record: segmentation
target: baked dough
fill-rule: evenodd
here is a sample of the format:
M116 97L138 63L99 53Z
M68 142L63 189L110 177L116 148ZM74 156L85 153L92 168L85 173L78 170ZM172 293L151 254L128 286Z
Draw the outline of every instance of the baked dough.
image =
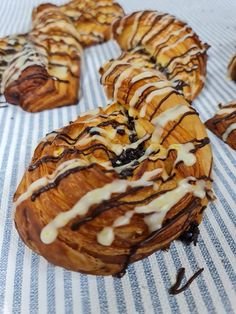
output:
M123 275L128 264L144 258L159 249L167 248L170 243L190 228L192 223L199 224L204 210L211 196L211 180L210 176L212 159L211 150L204 126L199 119L197 112L191 107L178 90L167 81L163 74L154 70L153 77L149 75L145 68L140 68L130 65L123 67L115 67L115 71L105 77L105 84L109 94L112 93L119 102L83 115L66 127L50 134L38 145L29 168L26 172L14 196L15 220L16 227L22 239L31 249L45 257L48 261L71 270L98 275ZM152 92L148 94L144 91L141 103L136 107L138 100L136 96L149 84ZM104 71L109 71L112 63L105 65ZM146 103L146 113L143 117L141 113ZM115 81L120 89L111 88ZM140 76L147 78L140 80Z
M218 137L226 143L233 149L236 150L236 101L233 101L223 106L221 104L219 109L214 116L205 122L206 127L210 130Z
M192 101L200 92L204 85L206 73L207 50L209 46L201 42L195 32L185 23L168 14L155 11L138 11L117 19L113 24L113 36L120 46L122 50L127 51L134 49L142 49L144 53L148 54L153 62L162 73L166 76L168 80L181 80L186 84L183 89L184 93L186 99Z
M89 46L107 41L111 38L111 24L115 19L124 15L124 12L121 6L117 3L110 0L74 0L64 5L60 6L61 11L69 17L73 23L77 30L80 35L80 40L83 46Z
M34 9L32 14L33 28L28 34L9 36L0 40L0 77L1 87L0 94L3 94L8 102L13 104L20 105L24 110L34 112L77 103L79 98L80 68L80 61L82 53L82 48L108 40L111 36L111 24L117 17L121 17L124 13L120 5L110 0L96 1L92 0L80 1L75 0L61 6L49 4L43 4Z
M228 66L228 75L230 79L236 82L236 55L234 55L231 59Z
M34 29L27 35L27 41L24 45L22 50L17 53L8 65L2 76L2 82L1 87L7 102L20 106L25 110L35 112L43 110L77 103L80 75L80 60L82 52L82 47L80 43L78 33L69 18L62 13L56 6L50 4L46 4L38 7L34 12L34 21L35 19Z

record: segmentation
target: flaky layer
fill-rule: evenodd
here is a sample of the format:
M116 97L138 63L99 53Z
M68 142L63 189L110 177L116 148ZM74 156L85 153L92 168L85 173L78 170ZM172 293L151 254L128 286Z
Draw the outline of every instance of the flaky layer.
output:
M112 64L107 64L104 68L103 79L108 93L120 102L84 115L66 127L50 134L40 143L36 150L30 166L26 172L15 194L15 223L20 236L28 246L55 264L72 270L99 275L122 275L128 264L150 255L157 250L167 247L193 224L200 224L203 211L211 197L211 169L212 155L205 129L200 121L196 112L187 102L176 88L169 83L161 73L155 70L150 74L143 68L138 68L128 64L122 67L115 66L109 75L105 74ZM142 89L144 93L141 98L136 98ZM149 93L144 89L148 83L150 88ZM150 102L146 102L151 93L153 97ZM145 79L139 80L141 76L146 75ZM142 108L146 104L145 115Z
M206 127L210 130L218 137L226 143L233 149L236 150L236 101L233 101L228 104L224 106L220 105L220 108L216 114L211 118L205 122Z
M113 24L113 36L120 46L122 50L129 51L133 49L141 48L147 54L148 54L159 70L164 73L168 80L182 80L186 85L183 90L186 99L193 100L200 92L204 85L206 73L206 61L207 57L206 53L208 45L202 43L192 29L185 23L168 14L162 13L155 11L139 11L118 19Z
M2 88L7 101L14 104L19 105L25 110L33 112L77 103L78 99L78 94L80 74L80 60L82 49L77 32L70 19L60 12L56 6L50 5L43 5L34 13L36 22L34 28L28 35L27 40L21 51L16 54L9 64L2 77Z

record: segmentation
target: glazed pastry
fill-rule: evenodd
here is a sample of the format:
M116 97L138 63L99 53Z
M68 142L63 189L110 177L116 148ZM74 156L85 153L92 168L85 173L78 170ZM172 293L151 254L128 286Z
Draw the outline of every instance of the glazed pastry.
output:
M41 5L34 10L32 15L33 25L33 30L26 34L21 35L9 36L0 40L0 79L1 85L0 94L3 94L8 102L13 104L20 105L24 110L34 112L78 103L79 94L80 70L80 60L82 52L82 46L87 46L103 42L107 40L111 37L111 24L115 18L123 16L123 9L117 4L110 0L96 1L91 0L81 1L75 0L61 6L57 6L49 4Z
M233 149L236 150L236 101L233 101L228 104L224 106L220 105L219 104L220 109L214 116L205 122L206 127L210 130L218 137L226 143Z
M145 53L149 55L151 60L162 73L166 76L168 80L181 80L186 84L183 89L185 98L191 101L198 95L203 87L205 81L206 71L207 50L209 46L201 42L196 34L187 24L170 15L154 11L139 11L118 19L113 24L113 35L123 51L129 51L133 49L141 49Z
M236 55L234 55L231 59L229 64L228 67L228 75L231 80L236 81Z
M83 46L88 46L104 42L111 38L111 24L115 19L124 15L124 11L119 4L110 0L74 0L64 5L60 6L61 11L69 17L73 23L77 30L80 35L80 40Z
M139 68L128 64L122 67L116 66L118 62L114 61L104 67L103 79L109 95L120 102L83 115L69 125L48 135L37 147L30 165L23 178L14 196L15 220L16 227L22 239L31 249L45 257L48 261L71 270L98 275L111 275L122 276L128 264L148 256L157 250L167 248L173 240L177 239L194 224L199 224L204 210L211 196L211 180L210 176L212 159L211 150L204 126L199 119L197 112L191 107L174 84L166 80L165 76L156 70L152 73L144 67Z
M35 11L34 16L35 21L34 28L27 36L27 41L24 45L22 50L18 52L10 62L3 74L1 87L7 102L21 106L25 110L35 112L43 110L77 103L78 99L78 95L80 72L80 60L82 49L79 39L78 33L71 21L54 5L47 4L39 6Z
M1 39L0 40L0 88L1 86L2 74L6 69L10 61L15 55L15 54L21 50L26 41L26 38L27 34L21 34L17 35L13 35L7 36Z

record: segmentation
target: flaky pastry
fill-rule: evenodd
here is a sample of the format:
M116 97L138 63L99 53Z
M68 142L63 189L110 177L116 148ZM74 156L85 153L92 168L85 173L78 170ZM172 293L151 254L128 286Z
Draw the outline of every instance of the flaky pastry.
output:
M226 143L233 149L236 150L236 101L233 101L223 106L221 104L219 109L214 116L205 122L206 127L210 130L218 137Z
M135 49L141 50L146 54L150 56L150 60L156 65L157 69L163 73L168 80L181 80L186 84L183 89L185 98L191 101L198 95L203 87L205 81L206 71L207 50L209 46L201 42L195 32L185 23L168 14L155 11L138 11L117 19L113 24L113 36L120 46L122 50L127 51Z
M14 104L19 105L25 110L34 112L66 105L76 104L78 100L78 94L80 71L80 60L82 49L77 31L69 18L62 13L57 7L53 5L46 4L38 7L34 14L35 22L34 29L27 35L27 41L19 52L12 59L3 74L1 87L5 97L8 102Z
M138 67L128 63L120 67L115 60L104 65L102 81L106 88L108 95L112 95L116 102L104 109L100 108L80 117L69 125L48 135L37 147L30 165L23 178L15 194L14 201L16 227L22 239L31 249L45 257L48 261L71 270L98 275L111 275L122 276L128 264L139 260L160 249L168 248L171 242L179 237L201 221L203 211L212 197L211 190L211 173L212 155L205 129L196 112L183 97L182 92L161 73L154 69L145 68L145 60L142 59L144 66Z
M82 48L108 40L111 36L111 23L118 17L123 16L123 9L116 3L110 0L97 1L91 0L81 1L75 0L61 6L52 5L48 3L41 5L34 9L32 15L33 29L27 34L9 36L0 40L0 73L1 89L0 93L5 95L6 100L10 103L19 105L25 110L33 112L44 110L77 103L79 98L80 68L80 60L82 52Z
M228 75L230 79L236 82L236 55L234 55L231 59L228 65Z

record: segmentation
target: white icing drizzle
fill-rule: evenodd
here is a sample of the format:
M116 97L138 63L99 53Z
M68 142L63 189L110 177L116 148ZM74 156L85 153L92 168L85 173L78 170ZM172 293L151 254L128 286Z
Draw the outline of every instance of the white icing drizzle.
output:
M146 100L147 103L150 103L155 96L159 96L163 94L168 93L174 90L173 89L171 82L168 84L171 86L167 86L161 89L152 91L147 97Z
M193 152L192 154L191 151L192 149L193 151L195 147L193 143L191 142L183 144L173 144L169 146L168 151L172 150L170 149L175 149L177 152L177 157L174 164L175 166L178 162L183 161L186 166L193 166L196 162L196 157Z
M100 132L98 133L102 134L111 139L114 139L117 133L115 129L111 128L108 130L102 128L96 127L92 127L90 130L91 134L93 132Z
M236 107L233 108L231 107L227 108L224 108L220 109L217 113L218 115L229 114L235 111L236 113Z
M49 244L56 240L58 233L58 229L66 226L69 221L78 216L85 216L91 206L95 204L99 204L103 201L110 199L113 193L124 193L128 187L151 186L153 183L151 179L162 171L162 169L155 169L155 170L147 172L138 180L134 181L122 180L115 180L107 184L100 188L90 191L81 198L69 211L63 212L59 214L49 223L42 229L40 236L42 243ZM108 230L108 235L110 234Z
M102 143L107 147L113 151L116 155L120 155L122 153L123 147L121 144L117 144L113 143L105 138L99 135L94 135L89 137L85 137L82 139L80 139L78 144L84 146L90 143L95 140L97 140Z
M152 82L145 84L141 86L137 89L129 102L130 106L133 107L134 107L137 102L138 102L139 98L145 90L151 87L160 88L168 86L171 86L171 82L164 80L162 80L158 82Z
M177 37L188 28L188 25L186 25L177 30L172 32L172 29L176 28L176 24L175 26L174 23L170 26L167 36L163 37L162 38L161 36L159 41L157 41L157 47L169 41L169 40L171 36L175 36Z
M133 37L137 31L137 30L139 26L139 21L143 14L142 10L141 12L139 12L135 15L134 22L133 22L131 30L129 34L129 38L127 44L127 48L130 49L132 48L132 43Z
M138 206L134 209L135 213L144 214L152 214L145 217L144 219L149 228L149 231L152 232L157 230L161 228L164 219L168 211L174 206L185 196L189 193L193 193L194 196L203 199L207 193L205 192L206 182L203 180L197 180L193 177L189 177L180 181L175 189L167 192L163 194L149 203L142 206ZM189 183L189 181L195 181L195 185Z
M153 72L155 71L146 71L144 72L143 72L134 76L131 81L132 84L136 83L136 82L141 80L144 79L149 78L154 76L158 77L160 76L157 76L157 71Z
M173 19L173 17L169 15L164 15L163 13L161 14L157 14L157 16L160 15L162 15L162 17L158 22L156 25L157 27L154 26L152 30L148 31L146 35L143 37L142 42L144 44L145 44L153 37L164 27Z
M114 240L115 236L114 232L114 228L122 226L127 225L129 224L132 217L134 213L134 211L128 211L122 216L118 217L110 227L104 227L97 235L97 242L102 245L105 246L110 246Z
M119 89L121 86L124 80L128 78L131 73L132 73L133 69L134 68L130 67L126 69L119 75L119 77L116 81L114 85L114 97L112 98L117 99Z
M145 103L142 107L140 111L140 116L141 118L145 117L147 108L147 104Z
M192 37L195 34L192 32L190 33L189 33L181 37L175 42L163 48L161 51L163 54L166 50L167 51L173 48L179 44L179 43L183 42L187 39Z
M186 65L191 60L191 56L197 55L198 53L200 54L205 52L206 50L205 48L201 49L196 45L191 45L193 46L189 47L189 51L187 53L184 57L182 56L177 57L172 60L168 66L169 71L172 72L176 64L181 64Z
M77 159L73 159L64 162L58 166L56 170L50 175L41 178L35 181L27 188L26 192L22 193L18 199L14 203L14 210L15 210L17 206L30 197L31 197L34 192L50 183L53 183L56 179L59 176L68 170L80 166L85 166L89 164L84 161L85 160Z
M106 79L109 75L114 70L116 66L121 65L129 65L129 63L127 63L123 60L124 61L118 60L113 62L112 63L108 68L103 74L101 78L102 85L103 84L105 84Z
M18 79L21 74L26 68L31 66L38 65L44 67L46 67L48 63L47 57L35 49L33 45L28 43L24 46L23 50L17 53L14 58L4 72L2 78L1 88L1 92L3 93L7 86L13 81Z
M234 132L232 131L236 130L236 123L234 123L230 125L223 134L222 137L223 141L226 141L231 132Z
M191 110L191 108L185 105L177 104L179 105L177 105L166 110L160 114L156 117L152 119L151 123L153 123L156 127L156 128L153 133L152 137L152 141L154 142L158 142L163 131L163 129L168 122L173 121L180 116L187 112Z

